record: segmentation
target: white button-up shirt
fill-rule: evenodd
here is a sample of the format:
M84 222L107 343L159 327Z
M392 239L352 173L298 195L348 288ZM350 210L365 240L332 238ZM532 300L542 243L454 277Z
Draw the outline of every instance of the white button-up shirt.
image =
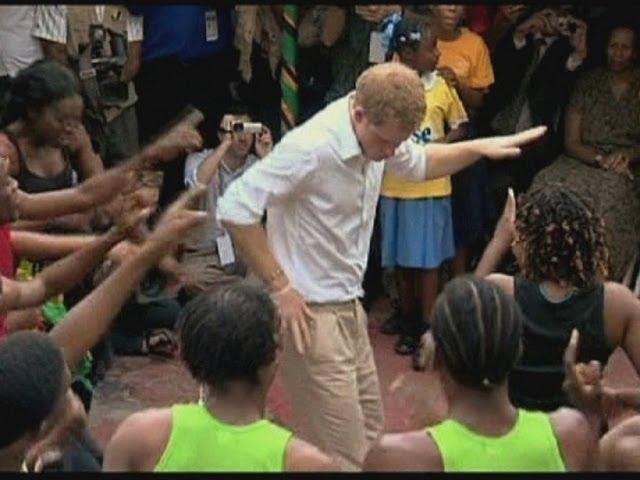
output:
M309 303L341 302L363 296L362 282L367 260L377 201L385 168L397 176L417 181L426 179L427 163L424 149L408 140L401 144L392 158L379 162L369 161L363 155L351 123L349 111L349 95L335 101L305 123L288 133L269 155L246 171L244 175L232 184L218 201L217 212L219 220L243 225L258 223L267 210L267 236L271 250L294 286Z

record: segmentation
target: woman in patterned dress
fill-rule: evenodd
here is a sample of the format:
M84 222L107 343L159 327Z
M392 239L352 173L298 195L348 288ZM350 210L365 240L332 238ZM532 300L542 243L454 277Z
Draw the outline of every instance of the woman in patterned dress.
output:
M619 24L610 31L607 47L607 65L585 73L578 81L566 111L565 124L565 154L559 156L554 163L540 172L534 180L530 190L535 190L549 184L562 184L574 190L604 219L608 246L610 251L610 274L612 280L621 280L637 249L640 232L640 96L640 70L635 65L637 54L637 33L633 27Z

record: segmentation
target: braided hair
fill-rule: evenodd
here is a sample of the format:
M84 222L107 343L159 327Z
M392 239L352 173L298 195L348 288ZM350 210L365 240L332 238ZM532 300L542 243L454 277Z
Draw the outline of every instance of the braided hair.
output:
M386 52L387 61L391 60L393 54L398 53L405 48L417 49L422 41L429 32L431 27L430 16L416 15L417 14L402 16L396 13L383 20L382 24L383 40L383 44L386 48Z
M547 280L558 282L564 286L571 286L582 289L605 279L608 275L609 254L606 244L604 222L599 216L593 213L575 192L568 191L564 186L541 189L520 197L516 218L516 229L524 246L524 260L520 266L523 273L529 280L536 282Z
M447 284L438 298L432 314L432 331L435 344L443 359L449 373L458 383L474 388L489 390L503 383L520 357L522 349L523 314L515 300L496 285L480 277L469 275L455 278Z

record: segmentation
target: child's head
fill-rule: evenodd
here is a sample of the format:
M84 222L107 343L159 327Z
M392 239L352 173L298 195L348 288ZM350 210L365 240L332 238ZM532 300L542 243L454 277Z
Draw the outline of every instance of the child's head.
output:
M450 281L439 296L433 311L431 322L436 351L436 368L458 384L477 389L488 390L505 382L510 372L520 358L523 323L523 315L515 300L494 284L483 278L472 276L463 276Z
M433 29L430 17L415 15L410 15L402 17L396 14L386 20L384 26L384 34L388 44L387 56L389 60L396 53L401 62L415 70L420 74L434 70L437 65L440 53L437 47L437 38Z
M465 15L465 6L460 4L453 5L449 4L450 5L433 5L431 9L438 28L441 33L451 33L456 31L460 25Z
M221 142L225 132L230 129L231 125L237 122L251 122L252 120L248 107L241 104L236 104L231 106L223 117L219 126L219 132L218 137ZM254 142L254 134L243 132L235 132L233 136L230 152L233 156L240 158L245 158L250 152Z
M606 278L608 274L608 250L606 246L604 223L602 219L591 211L575 193L569 191L564 187L548 187L520 197L516 218L516 239L514 243L514 252L524 275L532 281L539 282L546 280L578 288L587 287Z

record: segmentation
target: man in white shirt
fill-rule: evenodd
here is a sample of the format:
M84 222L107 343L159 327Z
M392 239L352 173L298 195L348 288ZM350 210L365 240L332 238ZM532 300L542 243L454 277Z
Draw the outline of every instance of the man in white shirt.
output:
M332 103L304 124L287 134L274 150L229 187L218 203L218 217L232 235L245 260L272 290L284 328L281 373L302 438L335 456L338 464L346 470L359 470L370 443L383 431L384 419L376 369L368 336L366 315L359 300L376 205L385 168L401 177L418 181L452 174L485 156L496 159L512 158L520 154L519 146L541 137L546 129L536 128L516 135L475 140L453 144L415 145L408 139L423 120L425 112L424 88L417 73L400 63L385 63L367 69L358 79L355 91ZM265 209L267 213L267 233L259 224Z

